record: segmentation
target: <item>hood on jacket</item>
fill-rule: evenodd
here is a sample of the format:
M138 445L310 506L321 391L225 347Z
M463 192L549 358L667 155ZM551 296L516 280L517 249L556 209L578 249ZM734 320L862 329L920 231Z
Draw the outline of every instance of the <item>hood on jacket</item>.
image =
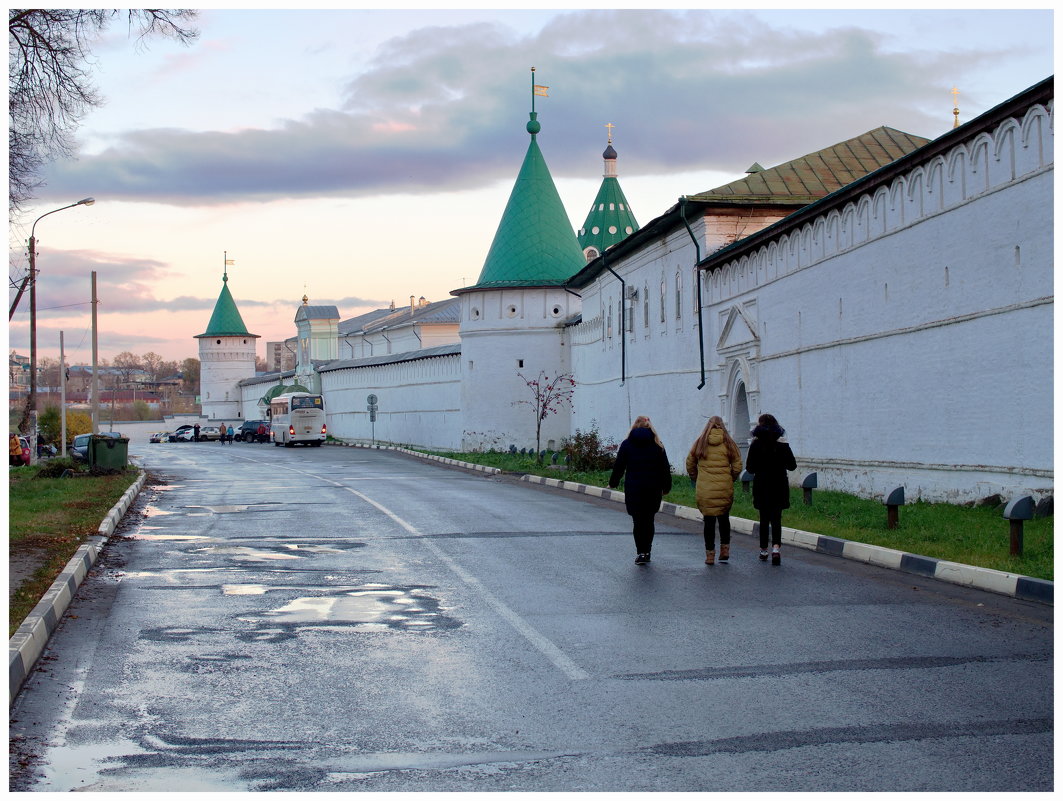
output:
M714 446L722 444L724 442L724 438L722 430L718 428L714 428L709 433L709 438L708 440L709 444Z
M777 425L757 425L750 434L756 438L762 438L773 441L780 439L786 431Z
M655 438L653 432L648 428L641 427L630 431L629 438L633 445L643 446L650 445L656 445Z

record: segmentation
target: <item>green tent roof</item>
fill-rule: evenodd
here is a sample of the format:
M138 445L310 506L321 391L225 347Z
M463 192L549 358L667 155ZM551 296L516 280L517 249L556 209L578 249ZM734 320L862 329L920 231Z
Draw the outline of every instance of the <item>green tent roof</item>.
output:
M578 235L578 242L582 248L593 247L600 253L639 229L638 224L616 177L605 177L589 213Z
M532 120L528 124L531 141L478 280L472 288L537 286L563 283L580 269L586 261L536 140L539 125L532 111Z
M220 294L205 332L195 338L218 336L258 336L249 334L227 285L227 273L223 278L223 287Z

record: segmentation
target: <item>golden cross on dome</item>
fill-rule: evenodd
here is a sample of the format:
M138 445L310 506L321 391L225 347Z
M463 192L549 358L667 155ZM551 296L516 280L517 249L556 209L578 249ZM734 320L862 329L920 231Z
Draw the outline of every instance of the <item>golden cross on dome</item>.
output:
M953 111L954 117L953 129L959 126L959 121L958 96L959 92L958 88L954 86L951 91L953 97L954 107Z
M612 134L612 129L616 127L613 123L609 123L604 125L606 126L608 133L608 144L611 144Z

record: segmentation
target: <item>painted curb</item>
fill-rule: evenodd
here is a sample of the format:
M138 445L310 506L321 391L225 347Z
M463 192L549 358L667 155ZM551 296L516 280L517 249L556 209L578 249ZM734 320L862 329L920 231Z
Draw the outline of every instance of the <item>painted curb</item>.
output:
M145 483L146 473L141 469L139 476L107 514L96 534L83 543L9 641L9 708L12 703L76 592L119 522Z
M972 588L1054 606L1054 582L991 569L961 564L877 546L804 531L782 526L781 539L794 546ZM593 496L615 502L624 502L624 492L564 480L526 474L520 476L520 480ZM373 447L394 450L426 460L433 460L477 471L497 473L501 470L392 446L372 446L356 445L356 447ZM702 517L698 509L664 502L659 513L694 521L701 521ZM759 523L743 518L731 518L731 531L754 536L759 535Z
M973 588L1005 595L1019 599L1053 605L1053 582L1006 572L956 563L899 551L881 546L872 545L804 531L783 526L781 532L782 540L794 546ZM533 475L523 475L520 480L596 496L606 500L623 502L624 496L622 492ZM698 522L703 518L697 509L664 502L660 513ZM742 518L731 518L731 531L754 536L759 535L759 523Z

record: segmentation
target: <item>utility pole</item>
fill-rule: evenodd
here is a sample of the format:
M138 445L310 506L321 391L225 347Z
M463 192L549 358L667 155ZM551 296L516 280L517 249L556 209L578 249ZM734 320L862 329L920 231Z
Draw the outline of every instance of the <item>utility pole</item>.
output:
M92 368L91 391L91 434L98 434L99 415L98 402L98 350L97 327L97 294L96 271L91 271L91 310Z
M66 375L64 341L64 332L60 330L60 366L61 404L60 408L61 428L61 456L65 458L67 454L66 445L67 433L66 416Z

